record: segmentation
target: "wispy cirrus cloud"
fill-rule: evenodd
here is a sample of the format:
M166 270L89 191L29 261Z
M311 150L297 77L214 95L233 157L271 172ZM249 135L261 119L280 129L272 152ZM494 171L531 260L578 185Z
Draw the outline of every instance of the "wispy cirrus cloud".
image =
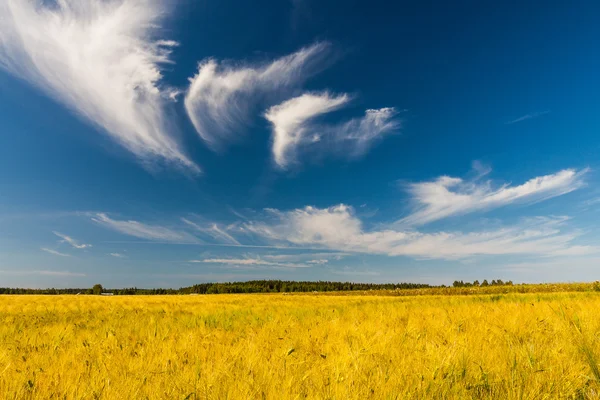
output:
M229 267L241 269L262 269L267 268L284 269L310 268L315 264L305 263L279 262L266 260L259 257L251 257L249 256L244 258L213 258L198 260L190 260L189 263L201 263L208 264L225 265Z
M77 241L71 237L69 236L56 231L53 231L54 234L62 239L61 242L63 242L67 243L73 247L74 248L79 249L83 249L92 247L92 245L90 244L81 244Z
M549 109L546 111L530 113L514 119L506 122L507 125L513 124L540 117L550 113Z
M41 248L40 250L44 251L50 254L63 257L71 257L71 255L69 254L63 253L53 249L45 248Z
M287 243L291 245L321 247L325 249L356 253L377 254L392 256L406 256L422 259L458 259L481 255L533 255L547 257L569 254L574 256L596 253L600 250L593 246L576 245L576 240L580 233L566 228L567 217L542 217L525 219L517 224L496 229L471 232L420 232L412 230L388 229L365 229L361 220L356 216L352 207L342 204L324 209L309 207L287 211L270 210L271 219L266 221L245 222L247 230L271 243Z
M123 254L119 253L109 253L110 256L117 258L125 258L127 257Z
M504 185L494 189L490 182L482 182L482 178L490 172L489 168L475 163L476 177L468 181L457 178L444 177L415 185L412 192L418 206L411 215L399 221L382 222L371 228L350 205L340 204L325 208L308 206L291 210L265 209L233 224L225 225L216 222L204 223L182 218L178 227L172 228L129 220L116 220L103 213L95 214L92 220L113 230L129 235L158 242L196 245L264 249L265 255L227 258L205 258L189 262L219 265L227 265L234 268L302 268L329 264L333 261L355 254L387 255L392 257L405 256L417 259L435 259L454 260L482 256L523 255L545 258L597 254L600 248L579 243L581 232L570 227L569 217L549 216L525 218L516 223L497 225L493 228L466 231L419 231L413 227L442 218L495 208L521 201L539 201L564 194L584 185L582 176L588 171L568 169L532 179L519 186ZM184 229L187 228L201 234L212 241L201 241Z
M272 152L275 163L284 170L297 161L297 153L301 150L311 148L316 151L336 153L347 158L353 158L363 155L372 145L375 141L381 138L384 134L392 132L399 128L399 122L394 118L397 114L394 108L370 109L365 111L365 116L334 125L315 124L314 119L320 116L339 109L346 105L352 99L348 94L334 95L327 92L307 93L288 100L267 110L264 117L272 124Z
M311 252L292 254L268 254L263 256L263 258L272 261L302 262L313 264L325 264L332 260L341 260L342 258L350 256L352 254L348 253L330 251L332 252Z
M106 213L98 213L91 220L105 227L129 236L156 241L197 243L197 239L186 232L175 230L159 225L152 225L132 220L118 220L111 218Z
M158 158L193 171L200 170L184 153L176 138L176 129L168 115L170 89L161 85L161 65L171 62L170 54L175 42L159 38L160 24L166 12L166 3L158 0L118 0L108 1L86 0L63 0L55 2L43 2L35 0L2 0L0 7L0 67L15 76L27 81L107 133L117 142L147 163Z
M240 245L240 244L231 234L227 232L227 227L222 227L215 223L210 223L206 226L203 226L198 223L189 220L185 218L181 218L182 222L193 228L193 229L210 237L218 242L223 244Z
M513 186L506 184L494 189L491 181L480 181L481 174L475 180L467 181L460 178L445 176L439 177L432 181L408 184L408 191L414 206L414 211L408 216L398 221L399 224L408 225L421 225L448 217L497 208L517 202L535 202L566 194L584 186L583 176L587 173L588 169L577 170L573 169L566 169L553 174L533 178L518 186Z
M256 65L219 63L213 59L202 61L199 65L197 74L190 81L190 85L185 97L185 107L188 115L200 137L214 150L220 149L229 142L239 139L239 133L249 121L249 115L257 106L278 93L285 92L301 83L309 77L325 68L330 63L330 43L320 42L270 62Z
M313 259L315 260L311 260L307 261L308 264L319 265L327 264L330 261L327 259Z

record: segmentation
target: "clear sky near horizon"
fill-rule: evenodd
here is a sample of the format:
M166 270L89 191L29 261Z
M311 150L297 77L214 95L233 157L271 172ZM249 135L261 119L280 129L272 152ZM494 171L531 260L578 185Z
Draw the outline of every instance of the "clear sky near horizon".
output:
M0 0L0 287L87 287L99 282L106 287L179 287L201 282L264 279L442 283L499 278L519 282L588 281L600 279L598 157L600 146L600 3L593 1L504 1L417 2L306 0L271 1L149 0Z

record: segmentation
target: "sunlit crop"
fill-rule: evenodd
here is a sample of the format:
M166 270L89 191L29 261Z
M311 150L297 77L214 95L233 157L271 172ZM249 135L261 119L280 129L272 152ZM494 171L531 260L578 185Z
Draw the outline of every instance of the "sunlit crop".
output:
M332 399L384 399L477 398L514 399L599 398L600 386L600 292L573 293L505 294L462 296L424 296L218 295L196 296L0 296L0 399L285 399L289 398Z

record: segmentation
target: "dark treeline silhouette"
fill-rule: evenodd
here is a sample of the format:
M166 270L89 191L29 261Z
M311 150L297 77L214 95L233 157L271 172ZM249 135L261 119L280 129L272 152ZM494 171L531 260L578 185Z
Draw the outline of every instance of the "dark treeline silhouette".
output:
M181 293L188 294L192 293L205 294L230 293L267 293L290 292L311 292L315 291L322 292L349 291L382 290L407 289L429 288L433 286L427 284L405 283L374 284L364 283L341 282L319 281L290 281L268 280L258 280L256 281L225 283L209 283L199 284L189 287L180 289Z
M332 292L355 291L386 290L419 289L445 287L445 285L436 286L427 284L407 283L386 283L382 284L366 283L319 281L291 281L269 280L254 280L256 281L217 283L203 283L177 289L165 289L161 288L149 289L133 288L109 289L104 288L98 283L92 288L46 289L0 288L0 294L44 294L48 295L69 294L91 294L100 295L104 294L121 295L166 295L189 294L217 294L240 293L274 293L297 292ZM477 287L513 285L512 281L503 282L500 278L489 283L485 279L481 284L477 280L472 283L460 281L453 282L453 287Z
M82 295L90 295L94 294L98 295L102 294L125 295L152 295L175 294L183 294L177 289L164 289L160 288L154 289L127 288L117 289L104 289L100 292L91 288L78 288L56 289L55 288L43 289L13 288L0 288L0 294L27 294L50 295L68 294L75 295L79 294Z
M258 281L215 283L203 283L177 289L165 289L161 288L151 289L130 288L114 289L107 289L98 284L92 288L46 289L0 288L0 294L46 294L50 295L65 294L88 294L139 295L192 294L260 293L297 292L311 292L316 291L321 292L375 290L414 289L435 287L427 284L405 283L398 283L380 284L345 282L315 281L291 281L269 280L256 280Z
M453 283L453 287L475 287L498 286L512 286L514 282L510 281L505 282L500 279L496 280L492 280L489 284L487 280L483 280L481 283L477 280L476 279L473 283L460 281L454 281Z

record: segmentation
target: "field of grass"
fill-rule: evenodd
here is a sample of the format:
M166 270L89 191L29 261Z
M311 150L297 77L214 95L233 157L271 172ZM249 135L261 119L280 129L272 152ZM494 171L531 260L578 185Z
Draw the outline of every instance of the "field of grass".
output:
M565 293L501 294L462 296L393 296L277 295L143 296L104 297L90 296L0 296L0 398L5 399L290 399L392 399L471 398L516 399L600 398L600 292Z

